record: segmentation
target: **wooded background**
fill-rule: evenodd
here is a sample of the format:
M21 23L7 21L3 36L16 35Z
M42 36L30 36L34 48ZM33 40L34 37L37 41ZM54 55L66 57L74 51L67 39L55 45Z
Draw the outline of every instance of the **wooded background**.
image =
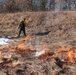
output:
M64 10L75 10L76 8L76 0L0 0L0 12L13 12L26 11L49 11L53 10L57 11Z

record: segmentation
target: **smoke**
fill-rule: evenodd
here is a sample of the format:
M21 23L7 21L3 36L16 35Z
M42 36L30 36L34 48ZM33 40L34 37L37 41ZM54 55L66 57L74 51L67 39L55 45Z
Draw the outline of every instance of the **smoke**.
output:
M40 42L42 43L38 43L35 45L35 49L36 51L35 56L39 56L43 54L45 54L45 53L48 49L47 45L45 44L47 43L44 43Z

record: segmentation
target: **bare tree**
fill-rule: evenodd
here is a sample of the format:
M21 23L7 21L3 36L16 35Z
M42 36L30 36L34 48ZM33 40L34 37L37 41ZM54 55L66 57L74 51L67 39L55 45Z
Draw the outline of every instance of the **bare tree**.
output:
M70 11L71 9L71 0L68 0L68 5Z
M5 11L10 12L24 11L43 11L47 10L47 11L51 10L55 10L54 9L58 11L61 10L65 9L66 11L67 9L71 10L71 7L74 8L72 7L74 3L75 8L74 6L75 9L76 7L76 1L74 0L4 0L4 2L2 3L0 3L0 12L4 11L7 12ZM75 2L73 2L73 1L74 1Z
M41 9L42 11L46 10L46 6L47 0L41 0Z
M15 0L5 0L5 4L4 2L6 10L6 11L11 12L17 11L16 10L16 4Z

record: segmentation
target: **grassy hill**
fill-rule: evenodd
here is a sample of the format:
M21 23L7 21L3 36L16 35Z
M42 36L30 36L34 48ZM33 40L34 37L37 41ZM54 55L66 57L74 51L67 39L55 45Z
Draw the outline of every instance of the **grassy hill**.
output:
M47 42L47 43L50 48L50 44L55 45L55 44L60 45L72 45L76 44L75 42L76 38L76 12L74 11L66 11L62 12L26 12L14 13L0 14L0 36L6 35L9 36L13 37L17 36L18 32L18 28L19 22L21 18L22 17L26 17L27 19L26 21L28 22L28 26L26 27L26 31L27 35L31 35L32 40L34 41L34 40L38 41ZM23 35L24 34L20 35L23 36Z
M41 49L44 47L46 48L48 47L51 52L51 50L56 50L61 47L65 47L65 52L68 45L72 46L73 51L76 50L76 11L66 11L62 12L24 12L14 13L0 14L0 36L2 37L4 35L10 36L12 40L6 48L5 46L5 50L10 50L10 51L15 49L17 52L17 47L13 48L10 46L11 44L15 46L16 43L16 47L23 38L23 34L22 33L21 38L17 38L13 39L12 37L16 37L18 33L18 28L19 22L21 17L25 17L27 18L28 26L26 27L26 31L27 35L30 35L30 38L23 48L33 45L31 46L36 46L40 43L42 43L42 45L40 45ZM75 72L76 64L76 55L74 59L75 59L75 63L74 61L73 64L68 64L64 61L66 60L61 59L61 56L59 52L59 54L60 58L54 58L58 61L54 61L56 60L49 58L51 59L45 60L47 59L39 59L39 58L35 56L36 52L30 52L27 54L14 52L13 54L10 62L5 62L1 64L0 65L0 75L76 75L76 70ZM16 63L19 62L22 64L12 68L11 65L12 63ZM26 48L28 49L21 49L21 53L24 50L28 51L30 49ZM73 56L72 52L71 54L66 57L69 59L69 56L72 55L71 59ZM3 48L0 50L4 50L4 47L0 47L1 48ZM62 67L58 67L62 65L64 66ZM51 56L49 53L48 56ZM20 44L23 45L23 44L24 43ZM37 50L36 47L35 50ZM46 47L44 46L48 46ZM43 50L45 50L44 48ZM71 51L70 49L69 51ZM64 54L65 56L65 53Z

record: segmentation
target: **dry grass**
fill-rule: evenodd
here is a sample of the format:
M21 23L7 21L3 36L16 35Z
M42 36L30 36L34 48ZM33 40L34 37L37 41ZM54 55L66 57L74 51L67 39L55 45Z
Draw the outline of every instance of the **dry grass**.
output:
M17 36L18 30L19 21L21 17L25 17L27 18L28 26L26 28L27 35L31 35L31 37L29 41L32 45L36 45L39 42L46 42L47 46L51 49L54 50L58 48L60 46L69 46L67 45L75 46L76 44L76 40L75 42L76 38L76 11L66 11L64 12L24 12L14 13L0 14L0 36L3 36L4 34L8 36L15 37L13 36ZM22 55L21 58L19 58L20 61L24 61L24 64L21 65L17 67L12 69L13 68L3 69L2 69L0 64L0 71L1 75L3 74L4 75L76 75L75 68L76 70L76 64L72 64L71 66L66 66L68 67L62 68L58 67L55 63L55 60L50 59L48 60L41 60L33 56L34 54L30 53L27 55ZM20 41L23 38L18 38L20 39L14 39L14 42ZM17 58L18 57L18 54L17 57L15 54L14 58Z
M18 29L19 21L21 17L25 17L27 18L28 26L26 28L27 35L31 35L35 34L33 35L37 34L38 35L34 36L35 37L31 39L35 39L38 40L38 41L42 39L42 41L46 41L48 43L53 43L53 44L57 43L61 43L62 45L66 43L67 45L70 40L71 42L76 39L76 14L75 14L76 12L74 11L65 11L63 12L24 12L14 13L0 14L0 36L3 36L4 34L8 36L15 37L13 36L17 36L18 32ZM48 34L44 34L47 32L49 32Z

